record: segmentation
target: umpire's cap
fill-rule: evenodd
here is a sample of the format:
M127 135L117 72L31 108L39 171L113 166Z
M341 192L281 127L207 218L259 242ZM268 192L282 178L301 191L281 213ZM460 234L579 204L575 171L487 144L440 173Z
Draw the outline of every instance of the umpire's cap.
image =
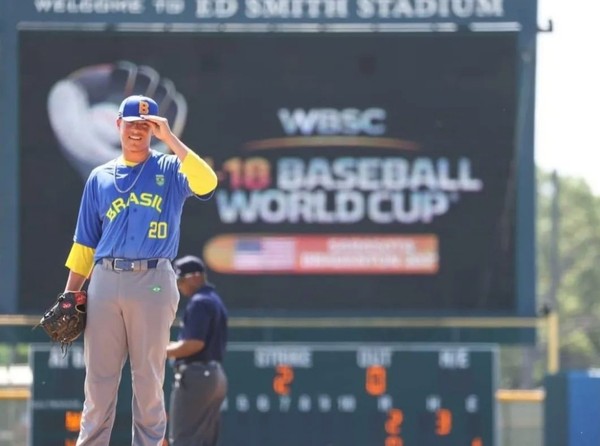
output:
M158 115L158 104L151 98L140 95L133 95L124 99L120 104L118 117L126 121L131 121L142 120L141 115Z
M185 277L205 272L206 268L204 263L199 257L188 255L175 260L173 264L177 279L185 278Z

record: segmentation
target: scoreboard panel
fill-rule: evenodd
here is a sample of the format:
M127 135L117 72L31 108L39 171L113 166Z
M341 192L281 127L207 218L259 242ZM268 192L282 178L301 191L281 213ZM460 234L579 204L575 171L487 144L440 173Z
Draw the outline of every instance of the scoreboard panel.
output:
M303 343L231 343L224 364L229 380L228 396L223 405L221 446L241 444L257 446L500 446L496 430L497 413L494 396L497 382L497 349L493 345L441 344ZM32 446L55 444L74 445L83 401L84 365L81 345L75 345L64 358L59 348L34 344L30 352L34 379L31 407ZM119 393L118 414L111 444L123 444L130 440L130 409L131 387L126 372ZM165 391L168 397L172 376L168 368Z

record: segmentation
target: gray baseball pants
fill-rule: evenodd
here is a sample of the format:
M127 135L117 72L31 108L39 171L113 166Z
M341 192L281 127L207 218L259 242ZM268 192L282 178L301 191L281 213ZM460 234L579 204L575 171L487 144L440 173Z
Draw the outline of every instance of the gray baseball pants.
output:
M115 271L103 263L97 264L94 268L88 289L87 320L84 336L84 356L86 368L84 409L77 446L108 446L115 417L117 395L123 367L128 356L130 361L133 393L132 408L132 446L160 446L165 437L166 421L163 386L166 361L166 349L170 336L170 328L174 320L179 299L175 275L169 259L160 259L156 268L139 271Z
M226 396L227 390L227 378L220 363L212 361L208 363L191 363L175 371L175 378L171 392L169 414L169 442L171 446L216 446L218 441L221 415L221 406Z

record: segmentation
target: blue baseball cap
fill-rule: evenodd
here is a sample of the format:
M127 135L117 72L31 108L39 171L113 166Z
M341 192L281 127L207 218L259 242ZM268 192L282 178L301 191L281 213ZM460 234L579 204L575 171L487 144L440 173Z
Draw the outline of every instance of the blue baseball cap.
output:
M151 98L140 95L133 95L124 99L120 104L118 117L126 121L130 121L142 120L141 115L158 115L158 104Z
M204 262L198 257L192 255L188 255L178 259L173 262L173 266L178 279L183 278L205 272L206 268Z

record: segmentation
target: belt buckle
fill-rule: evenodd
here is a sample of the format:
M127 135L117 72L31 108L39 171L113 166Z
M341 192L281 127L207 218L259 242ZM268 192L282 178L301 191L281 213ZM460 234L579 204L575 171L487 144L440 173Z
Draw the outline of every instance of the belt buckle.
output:
M118 271L133 271L135 267L135 263L134 261L130 261L123 259L114 259L113 262L113 270Z

